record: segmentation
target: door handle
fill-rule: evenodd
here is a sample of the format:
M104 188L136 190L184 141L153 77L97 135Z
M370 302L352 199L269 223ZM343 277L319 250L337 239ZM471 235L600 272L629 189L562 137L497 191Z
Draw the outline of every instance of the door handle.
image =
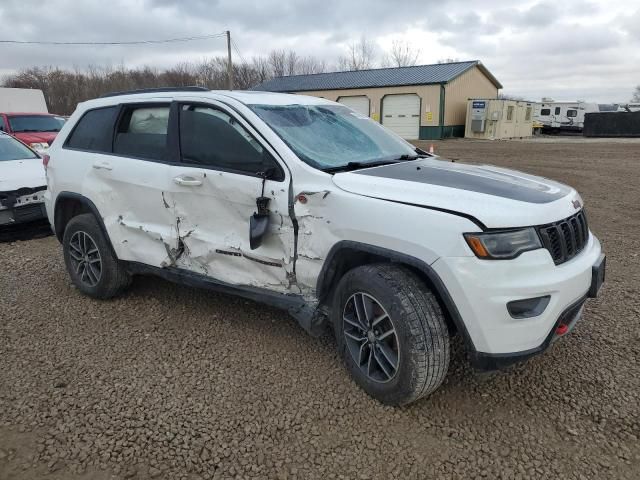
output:
M201 186L202 184L202 180L200 180L191 176L185 175L179 175L181 176L174 177L173 181L177 184L183 186Z
M104 170L112 170L113 168L111 164L105 161L100 161L93 164L93 168L97 170L103 169Z

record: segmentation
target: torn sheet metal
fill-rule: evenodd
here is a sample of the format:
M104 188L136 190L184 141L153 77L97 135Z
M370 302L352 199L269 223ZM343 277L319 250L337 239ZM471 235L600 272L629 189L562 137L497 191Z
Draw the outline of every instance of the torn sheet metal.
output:
M288 212L288 190L283 182L266 181L265 195L270 199L270 223L269 230L261 246L252 251L249 244L249 221L256 209L256 198L262 194L262 182L260 178L223 172L204 172L200 170L187 173L203 182L198 188L176 187L162 193L160 203L175 218L181 220L175 224L175 235L181 247L177 252L165 251L167 258L176 266L232 284L254 286L284 293L301 293L295 282L294 267L294 227ZM172 258L173 253L181 254Z
M294 209L298 227L298 232L296 266L296 272L298 284L305 295L311 298L315 296L316 281L322 267L328 251L337 240L332 232L330 216L335 214L335 205L332 210L332 203L331 191L327 190L320 191L301 191L296 196Z

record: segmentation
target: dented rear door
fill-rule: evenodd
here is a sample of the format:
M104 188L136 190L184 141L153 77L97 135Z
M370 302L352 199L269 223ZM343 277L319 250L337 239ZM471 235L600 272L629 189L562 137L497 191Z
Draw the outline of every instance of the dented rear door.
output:
M169 131L170 102L151 102L123 105L117 118L113 140L113 154L88 154L73 151L74 155L82 156L92 164L84 181L84 191L93 201L102 216L113 246L119 259L139 262L160 267L169 265L176 254L178 244L177 229L174 216L165 209L165 191L171 186L170 165L173 156Z

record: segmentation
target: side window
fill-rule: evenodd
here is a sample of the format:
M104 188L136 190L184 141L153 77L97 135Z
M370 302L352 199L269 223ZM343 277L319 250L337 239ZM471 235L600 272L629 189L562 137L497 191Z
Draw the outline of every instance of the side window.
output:
M251 134L238 122L234 118L222 111L214 108L191 105L183 105L180 109L180 140L182 161L189 164L198 165L240 172L254 175L270 167L275 167L276 163Z
M532 108L527 106L525 116L525 121L530 121L531 119Z
M542 116L546 116L550 115L551 111L549 108L543 108L542 110L541 108L540 115Z
M559 115L561 112L561 107L555 107L555 115Z
M568 111L567 109L567 117L577 117L577 110L573 109L569 109Z
M167 135L170 105L138 105L125 108L118 124L114 144L114 153L133 157L160 160L168 160Z
M509 121L513 120L514 107L512 106L508 106L507 113L507 121Z
M107 153L111 153L113 131L114 121L119 107L110 107L100 108L88 111L83 115L74 128L66 142L65 147L83 150Z

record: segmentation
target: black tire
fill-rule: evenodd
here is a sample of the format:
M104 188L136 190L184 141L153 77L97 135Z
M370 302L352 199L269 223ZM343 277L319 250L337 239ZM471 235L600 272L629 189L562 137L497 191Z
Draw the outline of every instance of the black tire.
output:
M74 285L83 293L94 298L105 299L111 298L119 293L131 283L131 277L125 267L114 255L94 215L89 213L76 216L70 220L65 229L62 243L65 263L67 270ZM92 252L91 257L82 255L78 249L78 239L87 239L85 245L93 244L95 248L89 247L88 252ZM88 268L88 262L84 260L78 261L78 258L89 258L93 263L92 268ZM94 266L98 264L98 258L100 269Z
M434 295L417 275L402 266L390 264L375 264L355 268L344 275L337 286L332 311L332 322L339 352L355 382L374 398L387 405L402 405L410 403L435 391L441 384L447 373L450 357L450 338L443 313ZM368 334L359 326L354 327L353 312L359 298L370 303L371 314L378 308L378 319L386 313L389 320L385 329L393 332L390 343L383 346L371 327ZM397 356L390 355L396 362L395 374L389 375L393 368L393 362L377 360L376 352L393 350L397 346ZM369 336L369 340L353 340L353 334ZM363 357L363 350L369 361L364 364L358 363ZM368 309L362 302L360 312ZM345 325L349 336L345 336ZM390 338L387 331L385 341Z

